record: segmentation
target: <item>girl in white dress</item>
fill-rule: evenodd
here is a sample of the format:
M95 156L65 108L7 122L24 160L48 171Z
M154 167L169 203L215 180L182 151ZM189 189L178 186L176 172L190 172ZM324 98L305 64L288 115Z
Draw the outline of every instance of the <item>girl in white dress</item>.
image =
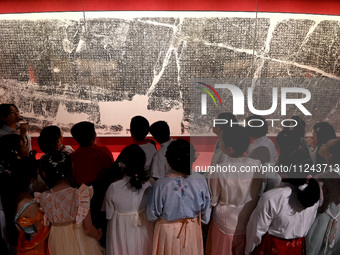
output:
M124 178L111 184L107 190L103 205L103 211L106 211L106 217L109 221L108 224L106 242L106 255L133 255L137 254L142 255L148 255L152 253L153 222L148 222L145 211L148 201L149 192L151 184L144 168L145 160L145 153L138 145L132 144L123 149L121 153L118 157L114 165L115 171L122 171Z

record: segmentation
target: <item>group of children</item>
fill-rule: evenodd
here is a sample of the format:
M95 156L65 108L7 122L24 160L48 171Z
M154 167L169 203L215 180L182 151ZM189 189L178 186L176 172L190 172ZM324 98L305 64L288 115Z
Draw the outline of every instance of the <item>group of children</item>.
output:
M298 126L283 129L277 136L276 145L267 137L268 127L216 125L212 130L218 137L211 163L223 167L233 166L234 172L216 172L205 175L193 172L192 166L197 156L194 146L188 141L181 139L171 139L169 127L165 121L158 121L149 126L149 122L142 116L136 116L131 119L130 130L133 142L122 150L115 161L107 147L96 145L95 124L86 121L75 124L70 131L80 147L75 151L69 146L62 145L62 131L56 126L44 127L38 139L39 147L45 154L37 161L34 154L29 154L27 127L19 127L20 114L15 106L2 104L0 108L0 133L4 132L0 138L0 190L1 198L0 223L3 230L1 234L1 254L47 254L56 255L72 254L86 255L113 254L117 255L132 254L202 254L340 254L340 235L337 229L340 212L340 168L340 141L336 140L334 128L328 123L318 123L313 127L314 146L309 149L310 141L306 142L304 121L295 116ZM264 165L312 168L316 164L326 166L321 174L309 175L308 171L276 173L264 173L260 171L241 171L242 167L247 166L259 169ZM217 118L238 121L231 113L222 113ZM160 145L158 152L155 142L146 138L149 132ZM263 120L262 116L250 116L249 120Z

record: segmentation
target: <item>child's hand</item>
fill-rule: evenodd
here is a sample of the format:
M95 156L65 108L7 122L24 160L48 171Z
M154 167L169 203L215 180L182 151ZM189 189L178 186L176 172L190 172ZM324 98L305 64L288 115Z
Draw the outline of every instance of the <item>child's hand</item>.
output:
M98 235L96 239L96 240L100 240L103 234L102 230L100 229L98 229Z

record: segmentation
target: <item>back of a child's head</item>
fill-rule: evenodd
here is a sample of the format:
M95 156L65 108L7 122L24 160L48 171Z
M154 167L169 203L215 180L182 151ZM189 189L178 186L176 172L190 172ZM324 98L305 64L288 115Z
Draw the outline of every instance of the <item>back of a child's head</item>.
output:
M226 124L217 124L215 125L221 129L222 131L233 126L238 126L237 121L238 123L236 116L230 112L223 112L217 115L219 116L216 118L228 121Z
M150 132L154 139L160 143L162 143L167 142L170 138L170 129L168 124L164 121L157 121L150 126Z
M83 121L76 124L71 128L71 133L73 137L78 143L81 146L88 146L92 145L96 133L95 131L95 127L93 123L87 121Z
M42 152L46 153L51 152L57 149L59 138L60 140L61 135L61 131L59 127L53 125L51 126L44 127L40 133L40 135L38 138L38 145Z
M243 155L246 151L248 148L250 141L248 134L245 127L240 126L234 126L230 128L225 130L224 131L222 135L222 140L224 148L226 148L230 147L234 150L234 154L230 156L235 157L239 157Z
M22 155L22 149L21 145L23 144L23 139L20 135L14 134L8 134L0 138L0 163L4 169L10 173L11 179L15 180L18 185L16 185L16 190L23 190L27 189L29 184L29 180L36 177L36 172L35 157L28 157L28 155Z
M291 184L297 188L296 190L297 192L297 197L303 207L306 208L313 206L320 198L320 187L317 181L313 178L309 178L308 180L305 178L288 178L282 181L287 182ZM307 184L302 190L301 186Z
M331 161L330 159L330 164L333 165L340 165L340 140L338 139L333 139L331 142L331 144L328 149L328 151L332 156Z
M59 150L57 150L46 154L40 161L40 174L43 179L49 188L50 188L54 187L57 182L63 179L71 183L72 165L71 159L69 155Z
M147 135L149 132L149 123L147 119L145 117L141 116L135 116L131 119L130 126L130 130L132 137L136 140L144 140Z
M262 116L258 115L254 115L246 118L246 129L249 136L249 137L258 138L265 136L268 132L268 126L267 122Z
M143 183L149 179L148 174L144 167L146 158L144 151L143 151L139 145L131 144L123 149L119 156L117 158L114 164L124 174L130 177L130 185L138 190L142 188Z
M279 148L281 156L282 155L289 155L299 148L301 145L301 140L299 134L294 130L283 130L277 135L276 139L276 143Z
M318 147L319 147L323 144L327 143L328 141L336 138L336 135L334 127L329 123L327 122L317 122L313 127L316 136L317 142Z
M171 168L176 171L179 172L189 175L191 174L191 170L193 162L197 159L196 158L195 152L196 153L194 146L189 142L183 139L178 139L169 144L166 153L166 158Z
M0 138L0 164L6 167L16 161L16 160L21 158L25 156L28 156L28 149L26 145L26 152L23 151L24 147L25 147L23 138L20 135L16 134L7 134L9 135L5 135ZM27 155L22 154L27 153Z
M283 130L293 130L298 134L300 138L304 138L305 136L305 130L306 124L304 120L298 116L292 116L291 119L293 120L295 120L290 122L290 126L289 124L288 127L286 123L286 127L283 128Z

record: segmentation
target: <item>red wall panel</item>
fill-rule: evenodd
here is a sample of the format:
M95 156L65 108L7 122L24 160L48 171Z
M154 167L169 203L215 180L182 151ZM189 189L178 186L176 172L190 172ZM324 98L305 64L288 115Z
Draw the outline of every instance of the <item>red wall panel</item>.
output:
M87 0L15 0L0 0L0 13L19 13L42 12L80 11L82 11L84 6L86 11L129 11L127 10L136 11L198 11L247 11L256 12L257 0L195 0L190 0L186 1L180 0L145 0L141 1L129 0L122 1L118 0L103 0L101 1ZM340 4L338 0L328 0L324 1L314 0L282 0L278 1L268 0L258 0L258 11L263 12L276 12L299 13L324 14L335 15L340 15Z

